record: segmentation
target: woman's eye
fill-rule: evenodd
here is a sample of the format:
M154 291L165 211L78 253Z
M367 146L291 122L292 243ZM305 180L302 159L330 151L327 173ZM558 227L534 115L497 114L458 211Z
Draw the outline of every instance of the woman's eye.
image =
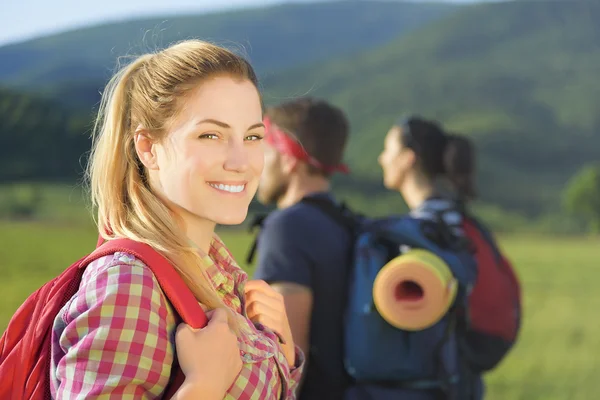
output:
M204 139L218 139L218 135L214 133L206 133L201 135L200 134L199 138Z
M258 134L254 134L246 137L246 140L251 141L255 141L262 140L263 138L263 136Z

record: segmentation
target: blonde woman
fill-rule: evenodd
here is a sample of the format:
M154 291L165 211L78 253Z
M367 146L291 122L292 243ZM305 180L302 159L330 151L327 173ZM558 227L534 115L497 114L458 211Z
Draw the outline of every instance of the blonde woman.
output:
M214 231L216 224L239 224L244 220L263 168L263 138L262 105L254 70L245 60L225 49L200 41L186 41L156 53L142 56L117 73L109 83L103 96L88 170L92 199L98 211L98 227L103 239L128 238L149 244L166 256L208 313L210 320L206 328L195 331L180 322L151 271L130 254L118 253L99 259L87 268L78 291L55 318L52 336L51 394L54 399L88 398L160 399L168 384L175 359L187 378L174 397L182 399L292 399L303 366L303 356L293 342L282 298L261 281L247 282L247 274L240 269Z

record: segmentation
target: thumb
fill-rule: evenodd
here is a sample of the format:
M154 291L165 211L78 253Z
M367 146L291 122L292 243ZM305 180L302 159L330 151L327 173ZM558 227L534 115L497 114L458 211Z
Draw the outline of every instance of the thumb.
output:
M190 331L192 332L196 332L201 329L196 329L184 322L183 322L178 325L176 332L178 336L183 335L185 335L184 330Z
M223 323L227 324L228 322L228 313L226 309L222 308L217 308L211 313L210 318L210 322L211 324L216 323Z

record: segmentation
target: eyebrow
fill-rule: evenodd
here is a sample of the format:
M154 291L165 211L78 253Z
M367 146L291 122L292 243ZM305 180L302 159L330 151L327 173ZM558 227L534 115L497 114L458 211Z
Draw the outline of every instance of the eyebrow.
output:
M196 125L199 125L205 123L210 123L219 126L223 128L229 129L232 127L231 126L224 122L213 119L204 119L197 122ZM260 122L253 125L252 125L247 129L249 130L261 127L265 127L264 123Z

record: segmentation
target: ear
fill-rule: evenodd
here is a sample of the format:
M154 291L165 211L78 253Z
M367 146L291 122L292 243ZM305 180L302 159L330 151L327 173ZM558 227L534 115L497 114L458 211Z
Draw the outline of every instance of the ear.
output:
M282 154L281 156L281 160L282 172L287 175L291 173L296 170L299 164L299 163L297 159L286 154Z
M413 167L416 161L416 156L415 152L411 149L407 148L404 148L399 155L400 161L403 167L407 169L409 169Z
M134 136L134 143L137 155L144 166L150 170L154 169L154 170L158 169L158 165L157 161L155 145L154 141L151 139L148 133L145 129L140 126L136 130Z

